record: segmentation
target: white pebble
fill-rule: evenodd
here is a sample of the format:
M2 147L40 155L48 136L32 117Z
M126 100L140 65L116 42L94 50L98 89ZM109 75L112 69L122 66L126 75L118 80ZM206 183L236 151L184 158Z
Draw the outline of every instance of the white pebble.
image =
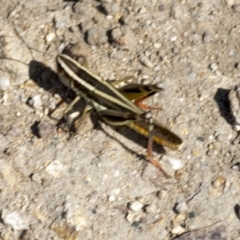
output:
M56 24L55 25L57 29L63 29L64 28L66 24L65 25L64 21L56 21Z
M135 202L131 202L129 205L129 209L135 212L139 211L143 208L143 204L142 203L138 201L133 201Z
M0 77L0 90L3 91L7 90L10 86L10 79L6 77Z
M175 171L180 169L184 167L184 165L182 161L182 160L176 158L170 157L168 155L167 159L171 166L174 171L175 169Z
M146 13L146 9L147 8L143 7L139 9L139 13L142 14Z
M116 170L114 174L114 177L119 177L120 172L117 170Z
M130 211L129 211L126 217L126 219L127 221L132 223L133 222L138 220L135 214L136 213L134 213Z
M215 63L211 63L209 67L211 71L212 69L213 73L215 71L218 69L218 65Z
M160 43L154 43L153 46L154 44L154 48L158 49L162 46L161 45Z
M49 44L50 43L54 40L55 36L55 33L51 32L52 33L47 34L46 38L45 38L47 43Z
M61 163L58 161L56 160L52 162L45 168L47 169L45 169L48 174L52 176L57 178L61 176L62 172L65 170L65 166Z
M160 69L161 69L159 65L157 65L152 69L155 71L160 71Z
M178 227L174 227L171 231L171 233L175 235L179 235L183 233L184 231L185 233L185 229L181 226L176 226Z
M187 202L179 202L176 207L176 209L175 209L177 213L181 213L182 214L187 212L188 211L188 207L186 203Z
M42 103L41 96L40 95L36 95L31 99L29 100L29 104L35 109L40 109L42 107Z
M177 36L173 36L173 38L172 36L170 40L173 42L175 42L177 40Z
M232 168L234 170L235 170L239 171L240 169L239 163L237 163L233 165Z
M225 0L229 7L230 6L231 7L235 2L235 0Z
M112 195L108 197L108 201L111 202L115 201L116 197L113 195Z
M27 219L23 219L19 212L16 211L10 212L9 211L4 209L2 212L2 217L5 224L10 224L15 231L21 230L25 230L29 228L29 223L25 220Z
M113 190L113 192L116 196L117 195L121 192L121 189L119 188L117 188Z

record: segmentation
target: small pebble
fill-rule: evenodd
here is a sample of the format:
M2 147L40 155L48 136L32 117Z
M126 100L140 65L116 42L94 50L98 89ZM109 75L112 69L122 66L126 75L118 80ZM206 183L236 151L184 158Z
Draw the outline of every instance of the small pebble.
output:
M102 28L98 26L95 26L91 28L87 31L87 42L91 45L98 45L106 43L108 40L105 29Z
M66 25L64 21L59 21L57 20L55 24L56 29L64 29Z
M77 231L82 230L85 228L88 223L88 221L83 213L83 209L81 208L79 203L77 199L75 197L68 195L67 194L66 199L64 204L64 208L66 212L66 221L67 221L69 225L74 226ZM70 237L69 239L71 239Z
M216 140L219 142L223 142L225 139L225 138L224 134L219 134L216 136Z
M30 99L28 103L29 103L30 107L31 106L36 110L40 109L42 107L42 103L41 96L39 95L35 95L34 97Z
M134 202L130 202L129 205L129 209L135 212L139 211L143 208L143 204L141 202L137 201L132 201Z
M226 178L222 176L218 176L212 183L212 186L216 188L223 187L224 186L226 182Z
M7 105L5 106L9 105L8 100L8 96L7 92L2 92L4 93L0 95L0 103L3 102L3 105Z
M209 69L214 72L215 71L218 69L218 65L216 63L212 63L209 65Z
M27 220L22 217L20 212L16 211L10 212L9 210L5 209L3 209L1 215L4 222L6 224L10 225L15 231L24 230L25 230L29 228L29 224Z
M119 194L121 191L121 189L119 188L117 188L113 190L113 192L115 195L119 195Z
M172 224L175 228L176 227L182 225L184 225L184 221L185 222L187 217L186 214L179 214L173 219Z
M140 8L138 12L141 14L142 14L146 13L146 9L147 8L144 7Z
M174 176L176 180L181 181L184 177L184 173L181 171L175 171L175 172Z
M143 202L144 201L144 197L142 196L138 196L134 199L140 202Z
M197 149L193 149L191 152L192 156L197 157L200 155L200 151Z
M186 202L179 202L175 208L175 210L178 214L182 214L187 212L188 211L188 207Z
M232 7L233 11L237 13L238 12L240 12L240 4L234 4Z
M233 170L239 171L240 169L240 162L236 162L238 163L235 163L232 167Z
M227 4L227 5L231 7L235 2L235 0L225 0Z
M131 211L130 210L127 214L126 219L127 221L133 223L131 222L136 222L140 220L141 216L136 214L137 213L135 213Z
M235 87L231 89L228 95L228 99L230 104L230 111L232 116L234 120L234 126L233 126L236 131L239 131L240 129L240 85L236 85Z
M109 19L113 16L115 16L118 20L121 15L120 12L119 5L115 3L105 3L101 5L103 14L106 15L107 19Z
M114 177L119 177L120 173L119 170L116 170L114 174Z
M115 201L116 199L116 197L112 195L108 197L108 201L111 202Z
M123 60L125 56L125 53L121 51L115 51L117 52L112 52L110 55L110 57L115 59L118 60Z
M39 183L41 183L42 179L40 175L40 174L37 173L33 173L30 177L32 181Z
M166 190L162 190L158 191L156 195L157 195L158 198L162 200L166 198L168 195L168 191Z
M208 190L209 195L213 197L218 197L222 195L223 191L223 189L221 188L216 188L212 186L210 186Z
M177 40L177 36L174 36L170 38L171 43L172 42L175 42Z
M155 204L151 204L146 206L145 205L144 209L146 212L147 213L157 213L158 209L157 205Z
M184 167L184 162L183 164L182 160L168 156L167 155L167 159L171 166L174 171L175 169L175 171L180 169Z
M175 54L179 53L180 51L181 50L177 47L173 47L175 48L172 48L172 53Z
M45 39L48 44L50 44L55 38L55 33L51 32L52 33L47 34Z
M40 137L41 138L46 137L52 134L54 130L55 126L55 125L52 124L46 120L44 120L38 125L37 129L39 138Z
M155 66L154 65L151 61L150 59L145 56L141 55L139 58L139 61L145 66L151 69Z
M210 195L214 197L218 197L222 195L224 190L225 190L226 180L226 178L222 176L219 176L215 178L212 182L211 186L210 186L208 191Z
M163 12L165 9L166 8L164 4L162 4L158 6L158 10L161 12Z
M62 173L65 169L65 167L60 161L56 160L52 162L45 168L47 169L45 169L48 174L56 178L60 177L62 174Z
M236 56L238 52L234 49L231 49L228 54L230 57L235 57Z
M206 30L203 34L202 39L204 43L210 43L212 40L211 34L207 31Z
M119 29L121 28L114 28L111 32L111 38L112 42L118 45L122 46L126 45L125 39L123 34L121 30Z
M159 49L161 46L161 44L159 43L155 43L153 44L154 48Z
M152 69L157 72L161 70L160 66L158 65L157 65Z
M171 231L171 233L175 235L179 235L185 232L185 229L181 226L176 226L178 227L174 227Z
M87 59L83 59L84 57L87 58L89 56L90 48L88 44L82 41L78 41L80 42L73 44L69 44L65 46L62 52L64 54L72 56L77 56L77 60L80 62L83 62ZM87 64L88 64L88 62L84 62Z
M214 143L209 143L207 146L208 150L216 149L215 148L215 147Z
M125 32L123 29L123 31L119 28L115 28L111 31L110 35L111 43L115 46L125 50L130 49L134 49L137 43L135 35L130 29L127 29Z
M6 91L10 86L10 79L6 77L0 77L0 91Z

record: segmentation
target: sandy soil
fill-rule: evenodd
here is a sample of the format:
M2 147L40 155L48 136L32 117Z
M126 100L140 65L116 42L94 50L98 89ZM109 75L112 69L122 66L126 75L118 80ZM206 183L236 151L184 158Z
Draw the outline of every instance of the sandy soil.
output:
M0 239L142 239L239 239L240 196L239 147L238 133L233 127L234 120L230 113L231 106L228 100L228 92L239 84L240 70L240 6L236 0L190 1L186 0L178 1L137 0L133 1L92 0L72 1L48 0L20 1L0 1L0 82L1 94L0 117L0 198L1 207ZM75 44L80 52L87 54L90 69L105 79L119 79L133 74L140 83L164 83L164 92L151 98L147 104L154 106L161 106L162 110L153 110L154 118L166 125L183 139L183 146L176 152L155 145L154 152L156 159L161 160L166 171L172 176L168 179L145 159L147 140L124 128L116 130L100 122L94 113L83 120L77 134L71 134L65 125L56 128L57 121L50 118L49 114L55 107L54 117L58 119L75 94L62 85L57 77L55 57L67 44ZM168 161L175 159L184 166L180 170L174 171Z

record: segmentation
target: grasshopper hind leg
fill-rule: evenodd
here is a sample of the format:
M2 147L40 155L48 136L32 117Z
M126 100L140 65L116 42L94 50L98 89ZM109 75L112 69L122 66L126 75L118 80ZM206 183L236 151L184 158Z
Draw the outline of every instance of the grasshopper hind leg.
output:
M156 160L154 159L153 154L153 134L154 128L153 119L151 114L150 112L146 114L146 119L148 120L149 124L149 133L147 149L147 158L149 162L160 170L166 178L170 178L170 177L162 167L160 163Z

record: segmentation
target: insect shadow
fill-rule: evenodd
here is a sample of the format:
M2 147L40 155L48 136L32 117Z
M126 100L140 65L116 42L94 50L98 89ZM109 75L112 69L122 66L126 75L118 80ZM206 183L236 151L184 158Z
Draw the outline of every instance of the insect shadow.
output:
M234 211L238 219L240 220L240 205L238 204L237 203L234 207Z
M29 64L29 78L33 80L38 86L42 88L46 91L50 91L53 94L58 94L61 98L63 102L69 103L69 99L72 101L76 96L75 92L70 89L61 83L60 79L59 79L57 74L49 67L38 61L32 60ZM147 139L134 131L126 127L112 127L118 132L125 137L145 148L146 148L147 144ZM105 132L106 135L118 142L127 150L141 158L144 156L139 154L132 150L123 142L119 140L113 136L103 129L99 123L99 118L95 111L91 111L90 117L93 123L94 127ZM165 151L161 146L153 144L153 150L158 153L164 153ZM36 122L30 129L35 129L33 132L34 135L38 136L38 133L36 131ZM84 109L84 105L80 105L80 103L77 103L78 109L76 110L80 111ZM62 125L66 121L62 119L55 125L58 127ZM70 129L74 132L74 128ZM55 107L58 108L60 104Z
M228 95L230 91L231 90L220 88L218 88L216 93L214 97L214 100L217 102L219 110L221 115L226 121L228 123L231 125L234 123L233 118L230 111L230 104L228 99Z

